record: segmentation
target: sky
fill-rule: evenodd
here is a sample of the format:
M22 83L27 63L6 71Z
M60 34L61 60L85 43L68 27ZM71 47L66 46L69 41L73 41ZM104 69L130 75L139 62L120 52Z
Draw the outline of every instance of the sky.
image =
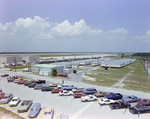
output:
M150 52L150 0L0 0L0 52Z

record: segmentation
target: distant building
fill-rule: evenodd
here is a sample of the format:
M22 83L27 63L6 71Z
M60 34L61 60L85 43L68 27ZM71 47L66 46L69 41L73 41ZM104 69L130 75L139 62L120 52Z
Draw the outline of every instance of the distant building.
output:
M23 59L19 56L0 56L0 64L4 64L15 63L23 61L21 60Z
M26 62L31 62L35 63L39 62L39 58L40 60L39 56L33 55L28 55L30 56L24 55L19 56L23 58L21 59Z

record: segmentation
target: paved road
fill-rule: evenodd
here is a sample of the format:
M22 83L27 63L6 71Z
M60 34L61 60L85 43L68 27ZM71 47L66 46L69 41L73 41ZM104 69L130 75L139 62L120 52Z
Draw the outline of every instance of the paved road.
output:
M98 103L99 102L81 102L80 99L75 99L71 96L66 96L62 97L57 94L52 94L49 92L41 92L41 91L26 87L22 85L18 85L14 83L7 83L6 77L0 77L0 85L5 93L10 93L10 92L14 94L14 96L19 96L22 100L25 99L32 99L34 103L37 102L41 102L42 106L42 109L37 119L41 119L42 114L46 106L47 107L54 107L55 111L54 115L54 119L59 119L60 115L61 115L65 114L69 116L69 119L101 119L99 118L106 119L110 119L114 118L118 119L122 118L123 119L138 119L138 115L134 115L129 112L129 110L128 109L124 115L124 109L111 111L109 107L107 106L100 107ZM56 82L61 83L64 78L66 84L73 84L77 86L90 88L88 87L94 87L99 90L104 90L108 89L108 87L96 86L80 82L81 79L79 79L78 78L78 76L81 77L81 75L84 71L81 72L76 74L71 74L69 75L69 79L64 77L52 78L48 76L40 76L33 74L29 73L17 72L11 72L8 70L4 70L0 69L0 74L6 72L8 72L11 76L16 75L22 75L28 77L43 79L45 79L48 83L52 82ZM109 91L114 92L119 92L125 95L129 95L133 94L140 97L150 98L150 94L134 91L130 91L122 89L120 89L110 88ZM141 114L139 118L144 119L148 119L150 118L150 114ZM0 105L16 113L17 108L11 108L10 109L8 105ZM28 118L28 113L20 113L22 114L18 114L23 117ZM88 68L85 70L89 70Z

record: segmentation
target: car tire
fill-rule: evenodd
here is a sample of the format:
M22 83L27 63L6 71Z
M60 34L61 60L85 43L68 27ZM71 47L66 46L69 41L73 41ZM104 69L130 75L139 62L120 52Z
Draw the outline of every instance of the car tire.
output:
M88 100L85 100L85 102L88 102Z

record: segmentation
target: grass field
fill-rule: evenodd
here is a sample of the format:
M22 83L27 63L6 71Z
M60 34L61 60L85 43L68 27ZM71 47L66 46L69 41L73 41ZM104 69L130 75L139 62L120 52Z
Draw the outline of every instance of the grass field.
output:
M6 108L0 107L0 119L24 119L26 118L21 117L20 116L16 114L11 112L11 111L4 109Z
M101 68L87 72L85 75L91 77L96 78L96 81L84 80L83 81L83 82L92 84L101 86L105 86L119 88L124 88L130 90L135 90L145 92L150 92L150 79L148 79L148 77L147 73L144 69L144 67L141 61L139 60L137 60L137 61L127 66L120 69L114 68L110 68L107 70L106 70L103 68ZM123 79L124 79L120 84L119 82Z

